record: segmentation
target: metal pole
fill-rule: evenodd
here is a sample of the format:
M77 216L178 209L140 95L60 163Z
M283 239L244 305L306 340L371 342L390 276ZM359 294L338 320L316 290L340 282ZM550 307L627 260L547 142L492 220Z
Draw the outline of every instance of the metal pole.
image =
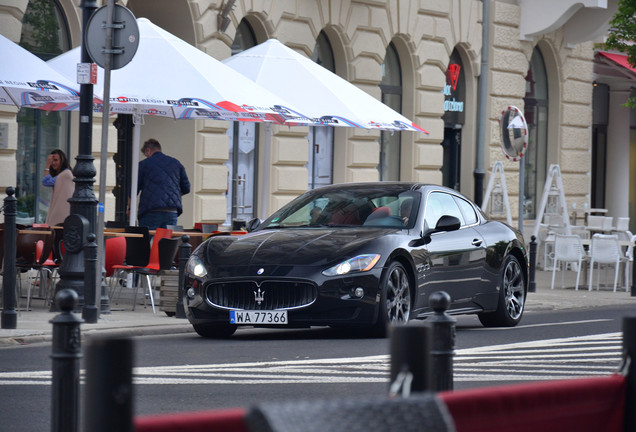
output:
M82 233L82 241L87 232L96 233L97 201L93 189L93 185L96 172L92 152L93 102L93 86L89 84L80 84L79 138L78 153L74 170L74 176L75 188L73 196L69 199L71 216L77 215L82 216L88 221L88 229ZM66 249L68 238L65 228L64 241L66 252L59 270L60 280L56 286L56 292L66 289L73 289L78 293L80 306L84 304L84 295L87 290L96 290L96 281L91 281L87 286L84 280L84 262L83 251L82 247L72 250ZM85 40L87 24L92 14L97 8L97 2L93 0L82 0L80 6L82 10L82 32L83 40L81 52L81 61L88 64L92 61L86 47ZM109 313L108 297L102 294L101 305L101 313ZM52 304L51 309L55 311L55 304ZM101 285L104 293L105 293L105 285Z
M1 328L6 329L17 329L17 324L16 297L15 293L16 271L16 244L17 234L16 230L17 200L14 195L16 190L12 187L8 187L6 190L7 195L4 199L4 261L3 268L3 308L1 314Z
M94 338L88 346L86 352L86 382L85 401L84 430L94 432L107 432L114 431L133 432L133 343L130 338Z
M529 252L529 257L530 261L529 266L529 279L528 292L536 292L536 280L535 282L536 265L537 247L536 236L532 235L531 238Z
M84 279L87 286L89 286L89 282L96 279L98 266L97 251L98 247L95 242L96 238L95 234L91 233L87 235L87 242L84 246L84 254L85 270ZM97 301L97 292L88 290L86 293L84 305L82 309L82 317L86 323L97 323L99 315L99 309L96 305Z
M108 144L108 133L110 106L109 102L110 96L110 78L112 54L113 22L114 8L115 10L114 0L108 0L108 10L106 28L106 34L104 56L104 88L103 100L101 141L100 164L99 194L98 209L98 226L96 231L98 248L99 268L104 270L96 273L96 286L100 288L100 295L102 290L101 286L104 284L105 267L105 249L104 236L103 232L105 223L106 178L107 170Z
M487 120L489 63L489 50L490 46L489 39L490 13L490 0L482 0L482 41L481 58L480 75L478 85L478 97L477 122L476 145L476 157L474 175L474 200L477 205L481 206L483 199L483 185L485 174L484 162L486 145L485 140Z
M626 394L624 412L624 432L631 432L636 430L636 395L636 316L623 317L623 360L626 367Z
M524 156L522 156L519 161L520 165L519 172L519 194L518 217L518 223L519 231L523 232L524 209L525 195L525 163Z
M51 432L78 432L79 404L79 397L81 346L81 340L80 325L83 321L71 312L77 307L78 295L74 290L66 289L57 293L55 300L58 309L63 311L50 321L53 325L52 352L52 382L51 393L52 397L51 418Z
M175 318L186 318L183 300L185 281L185 268L190 255L192 246L189 242L189 235L182 235L182 243L179 250L179 269L178 290L175 314Z
M432 329L421 322L415 321L405 325L394 325L389 327L390 343L390 385L389 392L390 396L400 395L407 397L413 392L419 392L431 390L431 376L430 353Z
M143 124L143 115L134 112L133 117L134 128L133 131L132 166L132 170L130 196L130 203L129 226L136 226L137 214L138 175L138 169L133 169L139 165L140 139L140 131Z
M446 312L450 306L451 302L451 296L442 290L431 294L429 298L429 304L436 313L428 320L432 326L431 369L431 390L438 391L453 390L453 363L455 339L456 332L455 327L456 319L452 317Z
M636 297L636 259L633 260L632 273L632 278L630 294L632 297Z

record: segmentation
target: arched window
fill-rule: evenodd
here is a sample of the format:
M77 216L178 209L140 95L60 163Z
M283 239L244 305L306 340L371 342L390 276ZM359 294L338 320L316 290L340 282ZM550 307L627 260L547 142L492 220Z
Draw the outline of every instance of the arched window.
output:
M331 184L333 176L333 160L334 128L326 126L318 126L316 127L311 127L308 137L309 145L309 158L307 166L309 174L309 179L308 183L309 189L313 189L317 187ZM335 73L335 62L332 47L325 33L321 31L317 39L311 59L315 62L332 72Z
M382 102L396 111L401 113L402 103L402 78L401 67L396 49L392 42L390 43L386 52L385 60L382 66L382 79L380 86L382 93ZM383 131L380 137L380 163L378 168L380 180L385 181L400 180L401 137L401 132Z
M235 38L233 42L231 47L232 55L237 54L254 46L257 45L255 33L249 23L244 19L243 19L239 25L236 32Z
M547 172L547 148L548 126L548 84L545 64L540 50L536 46L531 57L530 66L526 78L526 92L524 100L525 108L524 114L526 118L528 129L528 146L524 159L524 193L525 197L524 208L524 219L536 219L536 211L540 198L540 194L543 189Z
M225 224L233 228L238 228L243 222L251 219L255 216L257 181L257 156L258 147L257 143L258 127L255 122L233 122L229 128L227 134L229 138L229 158L226 164L228 171L227 208L227 217ZM231 47L232 55L239 53L256 45L256 37L253 29L244 18L237 28L236 35Z
M18 202L18 211L17 222L25 224L45 222L51 194L51 188L41 186L41 177L47 155L56 148L60 148L72 159L69 154L69 133L70 117L68 113L60 112L49 112L28 108L21 108L17 115L18 129L18 139L16 157L17 164L16 195ZM70 50L70 38L67 24L57 1L47 0L31 0L28 4L23 18L20 45L45 61Z

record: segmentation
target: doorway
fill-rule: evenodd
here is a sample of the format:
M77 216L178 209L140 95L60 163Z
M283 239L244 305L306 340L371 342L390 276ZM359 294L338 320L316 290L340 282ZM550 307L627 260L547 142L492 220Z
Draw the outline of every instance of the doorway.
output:
M459 191L460 187L461 159L461 126L459 125L453 127L445 127L444 132L444 139L442 143L443 151L443 164L441 170L442 171L443 185Z

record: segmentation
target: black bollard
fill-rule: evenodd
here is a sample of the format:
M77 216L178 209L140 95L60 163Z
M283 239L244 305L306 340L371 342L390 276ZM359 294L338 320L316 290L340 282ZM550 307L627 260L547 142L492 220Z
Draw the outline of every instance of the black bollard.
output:
M389 327L390 343L390 379L389 396L401 395L407 398L411 392L421 392L431 389L431 371L430 362L431 328L419 321L413 321L406 325L393 325Z
M84 431L99 432L119 431L124 432L133 432L133 341L129 338L93 338L86 349L86 376L84 426Z
M50 321L53 325L52 352L52 385L51 432L74 432L78 431L79 405L81 342L80 324L84 321L71 312L77 307L78 295L74 290L69 289L58 291L55 297L55 302L58 310L63 311Z
M97 295L95 282L97 275L97 269L98 265L97 252L96 235L92 233L87 235L87 242L84 246L84 265L85 269L84 278L85 283L84 298L84 304L82 308L82 317L86 323L98 323L99 309L97 306Z
M185 268L190 255L192 246L189 242L189 235L182 235L182 243L179 250L179 275L178 290L175 317L178 318L186 318L184 305L183 301L185 280Z
M623 318L622 328L623 326L623 361L626 368L626 393L624 413L624 432L631 432L636 430L636 410L634 410L636 402L636 316L627 316Z
M536 292L536 283L535 279L536 265L537 247L536 236L532 235L531 239L529 251L529 257L530 261L529 270L529 279L528 292Z
M456 331L455 327L456 319L446 313L451 303L451 296L442 290L431 294L429 298L429 304L436 313L427 321L431 324L432 330L431 361L432 381L429 390L438 391L453 390L453 361Z
M17 200L14 195L16 190L12 187L8 187L6 190L7 195L4 199L4 204L3 208L4 212L4 263L2 267L3 271L3 307L0 319L2 329L17 329L17 319L15 287L16 277L16 249L17 231L16 227L17 205Z

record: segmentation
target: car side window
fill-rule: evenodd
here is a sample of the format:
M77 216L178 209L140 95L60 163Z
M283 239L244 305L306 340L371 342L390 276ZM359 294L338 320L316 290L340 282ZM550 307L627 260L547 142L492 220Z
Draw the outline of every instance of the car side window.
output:
M456 201L458 204L463 214L465 219L466 225L472 225L478 223L478 218L473 207L470 203L463 199L455 196Z
M431 192L428 196L426 204L425 217L425 221L428 228L434 228L436 225L440 217L444 215L456 216L460 221L462 226L465 225L465 220L459 208L452 195L442 192Z

